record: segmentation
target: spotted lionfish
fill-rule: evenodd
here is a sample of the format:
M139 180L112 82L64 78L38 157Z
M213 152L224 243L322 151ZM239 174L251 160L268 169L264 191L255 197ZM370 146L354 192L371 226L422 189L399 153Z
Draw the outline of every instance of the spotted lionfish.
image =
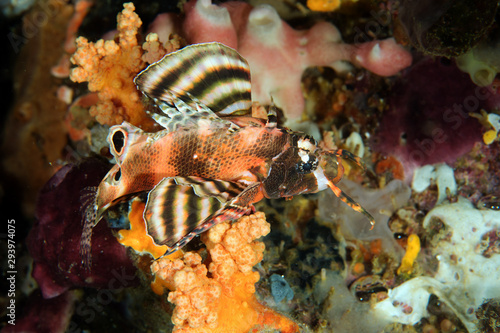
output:
M194 44L167 55L138 74L134 81L138 88L155 107L150 113L153 119L165 129L150 134L126 122L110 128L107 140L116 163L95 190L91 200L84 210L84 228L81 241L82 260L90 266L91 237L92 229L101 219L106 210L116 204L143 193L148 193L144 216L148 233L157 245L167 245L170 253L184 246L194 237L220 222L233 221L254 210L253 204L264 198L286 198L305 193L314 193L329 188L342 200L355 210L365 214L373 225L373 217L335 185L343 175L342 158L361 165L360 158L344 150L323 150L310 136L278 126L275 106L268 107L266 120L249 116L252 106L250 72L248 64L236 51L220 43Z

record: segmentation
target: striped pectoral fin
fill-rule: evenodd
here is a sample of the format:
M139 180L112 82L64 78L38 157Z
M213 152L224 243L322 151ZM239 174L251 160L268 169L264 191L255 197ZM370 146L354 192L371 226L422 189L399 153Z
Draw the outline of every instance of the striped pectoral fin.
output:
M199 226L187 234L169 249L165 255L168 255L183 247L198 235L206 231L217 224L228 221L234 221L245 215L252 213L254 210L253 204L259 201L264 197L261 190L261 183L257 183L249 186L237 196L235 197L224 205L218 211L201 222Z
M172 248L178 248L184 245L196 235L211 227L210 220L220 215L224 211L225 205L237 198L244 189L241 184L231 182L195 177L175 177L171 178L165 178L149 193L144 215L147 225L148 233L157 245L166 245Z
M220 115L240 115L248 112L251 106L251 94L250 71L248 64L236 51L220 43L205 43L188 46L176 52L170 53L158 62L153 64L137 75L134 81L140 90L158 103L165 102L172 106L176 98L184 100L187 104L191 104L190 100L194 99Z

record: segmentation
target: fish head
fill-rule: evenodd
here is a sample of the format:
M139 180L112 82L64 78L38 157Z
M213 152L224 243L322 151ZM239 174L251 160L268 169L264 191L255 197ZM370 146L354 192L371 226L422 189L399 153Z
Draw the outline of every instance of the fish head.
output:
M336 196L349 205L353 209L362 213L369 218L371 224L374 225L374 219L369 213L340 189L335 185L341 180L344 173L344 169L342 163L342 159L347 159L363 167L364 166L360 158L347 151L342 149L334 150L325 150L318 147L314 139L308 136L295 133L291 133L292 143L281 153L274 158L270 164L268 175L263 182L263 187L264 195L269 198L275 198L290 197L301 194L318 192L328 188L332 190Z
M140 129L124 121L121 125L112 126L107 137L107 141L109 145L110 152L116 160L116 163L105 176L99 185L97 190L94 210L95 210L98 221L104 212L110 207L117 203L128 199L141 190L135 187L130 184L131 180L135 175L131 174L131 170L135 170L133 161L137 161L137 154L141 152L149 137ZM129 171L122 173L123 170Z
M272 160L267 177L263 182L263 188L268 198L276 198L289 197L300 194L317 192L325 188L325 181L322 170L319 164L321 157L317 152L317 148L313 139L305 137L303 139L299 139L296 144L292 144Z
M122 178L122 164L129 146L130 133L127 129L128 125L125 123L121 125L111 127L107 140L110 146L110 152L115 158L117 162L109 171L97 187L91 187L85 188L81 195L82 204L80 208L82 212L83 222L82 236L80 242L80 252L84 266L89 269L91 265L91 244L92 230L98 223L107 209L118 202L124 200L127 187Z
M115 164L106 175L103 179L99 185L97 189L96 197L94 209L96 213L96 224L98 220L99 221L105 211L110 207L115 204L122 195L122 177L121 168L119 164Z
M103 214L109 207L118 202L117 198L121 197L120 183L121 173L119 165L114 165L97 187L87 187L82 190L81 193L80 199L82 203L80 209L82 213L84 223L90 228L93 228L101 219Z

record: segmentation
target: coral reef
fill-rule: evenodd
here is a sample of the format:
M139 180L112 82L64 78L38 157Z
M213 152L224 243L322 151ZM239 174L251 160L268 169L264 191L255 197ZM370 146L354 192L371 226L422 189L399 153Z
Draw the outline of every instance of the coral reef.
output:
M75 82L88 82L88 89L92 92L98 92L99 103L90 108L90 114L95 117L99 123L110 125L120 124L125 120L137 126L147 128L153 127L153 122L144 111L144 106L141 101L141 95L137 90L132 80L139 71L146 67L146 63L141 59L143 51L137 40L137 31L143 23L134 11L135 7L132 3L126 3L122 12L117 16L117 26L118 30L117 43L113 40L90 42L82 36L76 39L77 49L70 61L78 67L71 69L70 79Z
M184 41L177 35L171 35L160 41L158 34L152 32L146 36L144 44L140 45L138 31L142 24L138 15L134 12L135 8L132 3L125 3L123 11L117 16L117 32L116 41L101 39L96 42L89 42L84 36L76 39L76 50L71 58L71 62L78 66L71 70L70 79L75 82L88 82L88 91L97 93L98 100L96 104L91 106L89 112L100 124L115 125L126 121L145 130L155 130L155 122L145 113L145 107L141 99L142 95L137 89L133 81L134 77L149 64L158 61L166 54L176 50L184 45Z
M500 68L500 64L496 62L496 58L491 55L496 54L496 50L491 47L482 47L478 46L456 59L458 68L470 75L472 81L479 86L487 86L492 84Z
M97 160L87 160L78 165L67 164L53 176L40 192L36 212L36 221L26 241L30 252L34 260L34 266L33 275L38 283L44 298L53 298L74 287L112 288L121 288L138 284L135 275L135 268L126 254L126 249L118 243L105 223L100 224L93 240L93 253L94 263L90 270L85 269L81 264L81 259L79 250L82 231L81 221L82 217L80 210L81 206L80 191L89 186L94 186L104 177L108 168L107 164ZM118 276L131 277L125 284L117 283Z
M456 58L457 66L463 71L468 73L475 84L479 86L488 86L494 83L495 78L500 69L500 63L498 60L498 55L500 43L500 29L495 25L488 35L483 38L480 43L466 53Z
M326 22L319 22L308 30L294 30L288 24L281 20L275 9L270 6L264 5L253 7L243 2L232 2L218 6L211 4L210 0L192 0L185 4L186 18L183 24L183 31L189 43L219 41L237 50L249 63L252 75L252 99L262 104L270 104L271 100L284 110L286 117L290 119L299 118L304 110L304 100L301 88L301 78L304 70L311 66L329 66L339 71L345 71L348 67L343 61L350 61L379 75L386 76L394 75L411 64L412 56L392 39L369 42L357 45L350 45L342 43L340 34L336 27Z
M393 156L389 156L383 158L377 162L375 166L375 170L374 170L384 184L389 180L396 179L404 181L405 179L404 170L402 164Z
M411 273L415 260L420 252L421 248L420 240L417 234L411 234L408 238L406 251L404 256L403 256L401 265L398 269L398 274L407 273Z
M18 1L12 0L8 0L10 1L4 1L0 4L0 8L2 12L2 14L8 18L10 18L15 17L28 10L33 6L35 2L34 0Z
M176 326L175 332L204 332L208 331L227 332L247 332L253 328L266 329L278 328L283 332L298 332L298 326L287 318L261 305L255 297L255 284L260 277L258 272L252 271L252 267L263 259L264 244L255 240L269 233L270 228L263 214L259 212L242 218L233 224L225 223L218 224L201 236L210 255L209 265L203 264L199 254L190 251L180 259L173 260L166 258L153 263L151 268L156 279L153 283L154 290L161 292L162 286L172 290L167 299L176 305L172 319ZM210 271L212 278L207 276Z
M276 303L279 303L286 299L289 303L293 299L294 295L293 290L283 276L277 274L273 274L270 278L271 286L271 292Z
M428 316L427 307L431 293L447 304L453 310L470 332L477 330L475 310L488 298L495 298L500 297L498 277L500 273L499 255L489 256L485 254L489 248L498 245L490 239L491 232L495 233L500 227L500 212L491 210L479 210L473 207L469 201L460 197L456 203L446 204L437 207L427 214L423 222L423 227L432 231L431 249L440 264L434 277L420 276L412 279L389 291L388 298L375 305L375 311L391 320L403 323L414 324L424 317Z
M482 304L477 312L478 322L478 328L480 332L491 333L497 332L500 328L500 301L491 299Z
M499 196L500 176L498 172L499 168L500 154L500 143L497 141L489 145L480 142L476 144L473 150L468 154L462 157L453 165L454 173L457 185L457 194L467 198L475 204L479 204L479 201L490 196Z
M337 272L326 270L321 278L315 286L314 294L322 305L321 310L323 317L329 319L323 324L325 328L316 330L322 332L354 332L377 333L382 332L389 322L389 321L370 310L372 306L367 302L360 302L358 298L346 287L344 277Z
M461 10L467 1L342 2L325 0L258 2L196 0L138 4L136 15L133 3L126 3L114 31L115 15L122 10L122 3L93 3L88 0L42 0L35 3L7 1L2 7L11 18L27 5L30 11L6 30L12 55L19 64L11 68L13 81L12 110L4 113L0 198L5 214L16 221L16 297L1 295L0 304L16 301L16 326L3 322L2 332L148 331L155 332L368 332L497 332L499 327L500 187L500 81L496 77L498 70L498 28L492 23L499 3L479 1L467 11ZM264 104L273 101L283 108L288 127L300 125L327 149L344 148L360 156L369 167L364 172L344 164L346 177L338 186L374 215L376 223L372 231L366 217L352 210L328 192L296 197L288 201L264 200L255 206L271 223L259 212L231 223L217 224L183 249L164 257L167 246L158 246L146 232L143 216L145 194L111 208L94 230L91 270L82 267L79 251L81 232L81 209L91 190L109 170L108 127L126 120L152 133L157 129L145 111L151 107L132 82L136 74L165 55L193 42L219 40L238 50L251 63L253 98ZM359 28L371 37L361 44L347 44L359 37ZM256 107L252 116L267 118L266 109ZM427 55L461 56L455 59L431 58ZM22 205L26 220L19 217L17 205ZM141 19L148 25L147 32L141 33ZM400 29L405 27L408 40L403 38ZM82 157L94 154L101 155L100 159ZM70 55L75 66L70 75Z
M142 56L142 60L147 63L151 64L161 59L164 55L179 49L186 44L179 35L171 35L163 41L158 35L157 33L151 33L146 36L146 40L143 44L142 47L145 52Z
M314 11L325 12L333 11L338 8L339 8L341 4L341 0L308 0L307 2L307 6L310 10Z
M146 224L143 218L143 212L146 204L138 200L134 200L131 205L130 212L128 217L130 222L130 229L125 229L118 232L118 241L123 245L133 248L137 253L142 254L149 253L154 258L158 258L168 250L168 246L162 246L156 245L151 237L146 233Z
M481 139L481 126L477 120L470 117L469 113L477 112L487 106L488 100L494 95L485 88L479 88L475 86L467 75L458 70L454 64L446 60L434 59L423 59L397 81L392 92L392 96L389 101L389 108L384 112L379 129L372 141L373 149L389 156L393 155L402 163L406 181L409 182L412 178L414 169L419 166L444 162L452 163L460 156L471 150L474 144Z
M448 197L457 194L457 187L454 175L453 169L445 164L439 164L435 165L426 165L415 170L412 182L412 189L417 193L421 193L428 188L433 181L437 185L438 193L436 204L440 204Z
M411 191L404 183L398 180L394 180L381 189L369 190L354 182L346 179L342 181L343 188L356 200L363 203L364 207L372 214L376 221L375 227L371 230L370 226L365 217L358 214L353 214L347 211L347 205L334 198L332 193L326 192L322 194L319 200L319 216L326 221L336 221L340 223L342 233L347 239L370 240L379 238L383 239L383 247L385 251L397 254L401 251L399 246L395 242L392 231L388 227L387 223L393 212L407 203L410 197Z
M73 54L76 50L76 46L75 41L77 37L76 34L79 28L93 3L88 0L78 0L75 5L73 15L69 21L66 32L66 39L64 45L64 50L65 52L60 59L57 65L53 66L51 69L51 74L58 78L65 78L69 77L70 71L70 54Z
M483 133L483 141L487 146L498 140L499 136L498 135L500 131L500 115L493 113L487 113L483 108L480 112L472 115L479 120L479 121L487 131ZM493 110L493 112L497 112L497 110ZM496 109L498 108L493 107Z

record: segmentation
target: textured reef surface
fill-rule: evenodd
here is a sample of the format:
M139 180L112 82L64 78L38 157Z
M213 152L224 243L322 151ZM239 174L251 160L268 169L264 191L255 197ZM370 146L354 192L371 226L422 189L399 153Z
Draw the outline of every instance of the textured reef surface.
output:
M498 5L497 1L289 0L212 1L208 0L131 2L78 0L0 1L3 50L6 56L0 75L3 103L0 151L1 270L0 327L2 332L390 332L445 333L500 332L500 82ZM184 47L203 42L220 42L236 50L248 63L251 76L251 116L266 124L268 105L276 105L278 125L309 134L324 151L340 149L356 154L367 168L361 169L349 160L339 160L337 186L373 216L375 225L330 190L278 199L263 199L236 221L224 221L201 233L179 251L164 256L169 247L157 244L148 227L149 193L134 193L112 203L92 232L91 267L83 262L80 240L86 232L87 208L94 203L94 193L106 174L120 165L125 142L141 131L155 134L164 128L157 123L155 100L140 92L133 79L148 66ZM125 122L138 129L128 137L108 136L111 127ZM190 207L178 205L174 208L188 216ZM110 181L118 181L123 174L117 172ZM310 157L301 155L302 162L309 162Z

